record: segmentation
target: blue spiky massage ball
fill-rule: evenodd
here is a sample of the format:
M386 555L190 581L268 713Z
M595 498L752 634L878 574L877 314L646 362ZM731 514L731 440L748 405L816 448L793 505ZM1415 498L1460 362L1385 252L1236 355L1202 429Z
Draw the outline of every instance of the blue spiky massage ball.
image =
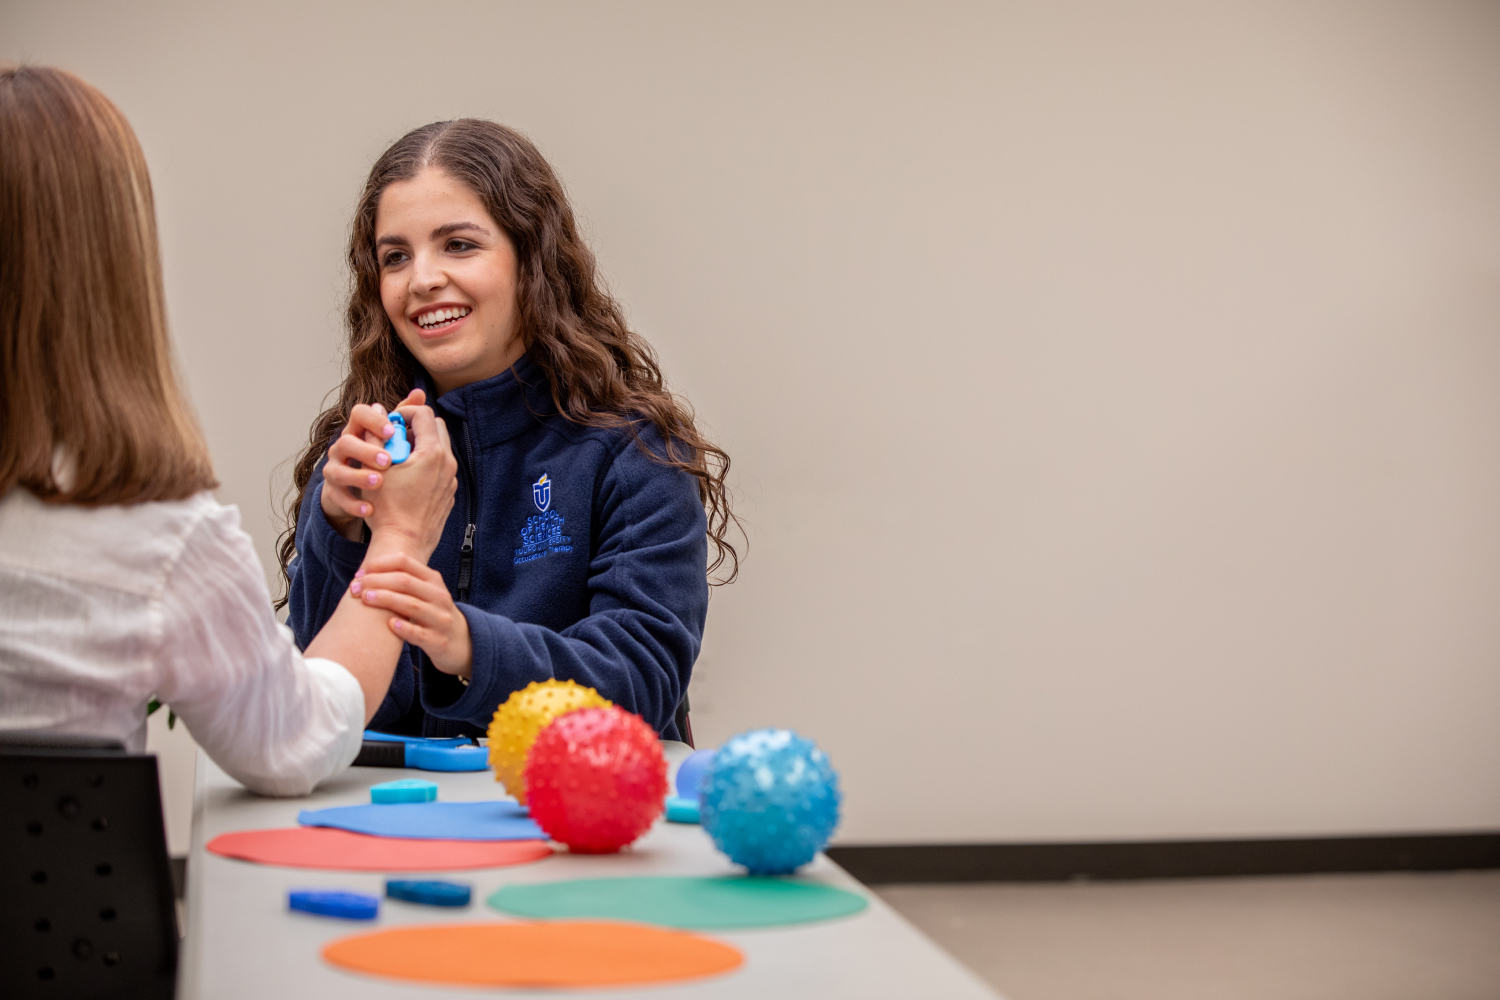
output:
M824 752L811 741L785 729L766 729L740 734L720 747L701 786L701 822L720 850L755 875L787 874L810 861L827 843L838 823L841 798L837 775Z

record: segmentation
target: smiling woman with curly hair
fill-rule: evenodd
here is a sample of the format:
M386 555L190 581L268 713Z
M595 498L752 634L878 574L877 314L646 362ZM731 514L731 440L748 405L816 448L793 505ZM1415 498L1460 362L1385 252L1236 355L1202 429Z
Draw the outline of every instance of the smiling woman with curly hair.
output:
M410 654L374 724L389 731L437 736L482 734L498 704L530 681L572 678L644 717L664 737L685 738L685 693L705 624L710 572L734 579L738 556L727 537L734 520L725 485L729 458L697 429L691 409L666 389L653 350L628 324L602 282L557 176L533 144L512 128L468 118L427 125L399 139L373 166L355 214L348 255L354 282L347 313L349 372L335 404L317 418L295 472L295 491L280 552L288 583L289 620L300 640L310 637L345 592L390 612L389 627L407 641ZM447 424L459 464L459 500L430 566L407 559L366 559L363 522L385 502L357 436L337 432L358 403L394 404L420 388Z

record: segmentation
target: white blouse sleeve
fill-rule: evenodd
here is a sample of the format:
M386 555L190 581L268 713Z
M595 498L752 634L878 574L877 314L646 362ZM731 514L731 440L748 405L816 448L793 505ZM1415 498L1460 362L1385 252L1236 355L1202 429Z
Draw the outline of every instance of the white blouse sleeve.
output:
M302 657L289 630L275 620L262 570L249 536L240 529L237 509L216 505L189 534L182 553L166 583L160 606L158 696L182 719L195 739L220 767L255 793L293 797L308 793L320 782L347 769L360 750L365 714L364 696L357 680L344 668L331 660Z

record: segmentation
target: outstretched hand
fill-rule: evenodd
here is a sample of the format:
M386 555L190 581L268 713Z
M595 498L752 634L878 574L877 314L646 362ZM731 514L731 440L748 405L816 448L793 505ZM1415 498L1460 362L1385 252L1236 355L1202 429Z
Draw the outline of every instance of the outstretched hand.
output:
M370 556L350 586L351 593L362 598L366 605L391 612L394 616L387 623L392 632L425 652L439 671L467 679L472 671L472 643L466 617L456 606L440 573L405 554L393 552Z

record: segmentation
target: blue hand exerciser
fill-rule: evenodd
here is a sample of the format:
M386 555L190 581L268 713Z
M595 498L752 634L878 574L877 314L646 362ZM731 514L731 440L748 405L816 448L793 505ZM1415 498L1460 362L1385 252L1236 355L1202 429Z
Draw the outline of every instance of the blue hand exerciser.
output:
M489 765L487 749L466 738L437 739L386 734L367 730L364 734L361 751L353 763L358 766L405 768L450 772L486 770Z
M388 417L389 422L393 425L394 432L384 445L384 449L391 457L392 465L403 463L411 454L411 446L408 440L407 426L402 415L396 412L391 412Z

